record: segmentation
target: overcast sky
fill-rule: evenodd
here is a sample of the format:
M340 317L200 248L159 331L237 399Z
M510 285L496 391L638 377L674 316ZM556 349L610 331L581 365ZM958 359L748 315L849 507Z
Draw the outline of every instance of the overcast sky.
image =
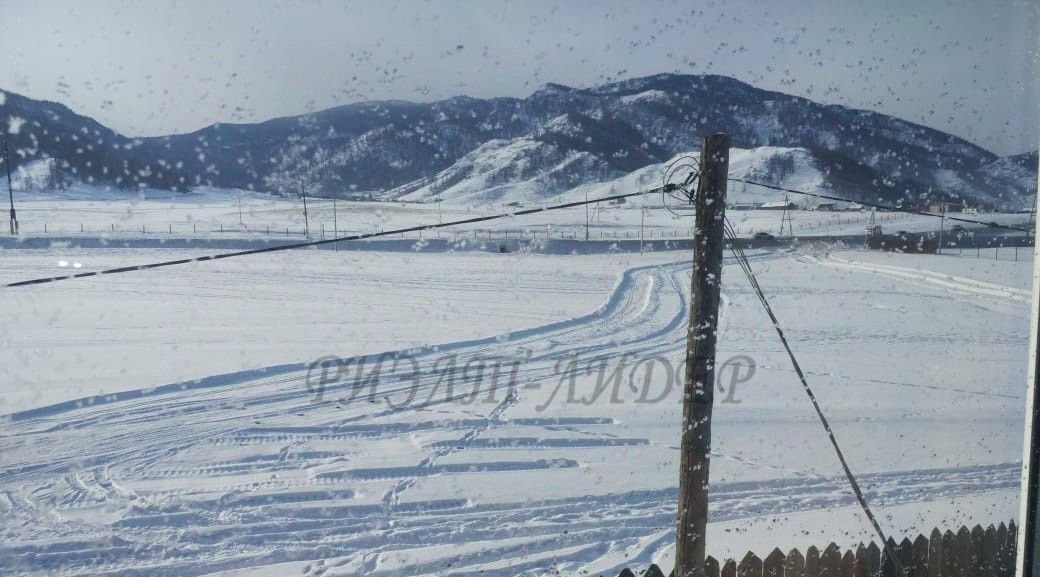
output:
M1035 0L896 0L556 1L305 2L221 1L78 2L0 0L0 46L6 59L0 70L0 88L60 102L130 136L192 131L218 121L251 122L369 99L434 100L460 94L476 96L526 96L546 81L584 87L620 78L668 72L725 74L761 86L827 102L874 109L955 133L1001 154L1037 149L1040 89L1037 72L1038 4Z

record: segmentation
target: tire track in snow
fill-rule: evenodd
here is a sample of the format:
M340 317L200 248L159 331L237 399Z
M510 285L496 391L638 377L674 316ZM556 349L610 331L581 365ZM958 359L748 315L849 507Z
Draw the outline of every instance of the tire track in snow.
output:
M1004 285L920 269L864 262L829 255L822 259L814 256L802 256L802 260L825 266L861 272L866 272L889 278L911 282L916 284L959 294L990 297L1025 304L1029 303L1030 291L1011 287Z

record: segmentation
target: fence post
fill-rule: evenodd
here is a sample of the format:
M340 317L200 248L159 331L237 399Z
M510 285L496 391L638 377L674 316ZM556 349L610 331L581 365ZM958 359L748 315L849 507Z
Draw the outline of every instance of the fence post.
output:
M694 261L691 314L687 332L686 371L684 385L678 521L674 572L676 577L701 577L704 571L711 421L714 385L714 373L721 277L725 207L729 153L729 135L718 133L704 138L701 153L701 171L695 199Z

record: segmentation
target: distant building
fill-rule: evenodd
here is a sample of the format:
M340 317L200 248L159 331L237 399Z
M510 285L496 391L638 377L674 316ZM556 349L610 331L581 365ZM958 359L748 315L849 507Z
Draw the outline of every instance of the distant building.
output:
M948 212L963 212L963 206L961 203L945 202L933 202L928 205L927 211L937 213Z
M825 202L823 203L816 204L815 211L832 212L837 210L836 203L832 202Z
M753 210L759 207L759 203L732 203L727 206L727 209L734 210Z
M761 210L793 210L797 208L797 204L792 201L776 201L761 204L758 208Z

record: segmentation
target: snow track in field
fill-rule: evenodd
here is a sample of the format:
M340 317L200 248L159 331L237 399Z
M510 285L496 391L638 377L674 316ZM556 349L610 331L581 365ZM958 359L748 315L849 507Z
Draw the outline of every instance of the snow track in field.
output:
M543 573L551 564L576 570L586 565L614 575L621 550L628 564L644 564L673 537L675 486L630 491L597 486L580 496L542 497L555 484L575 482L565 475L591 468L604 451L660 449L660 442L619 429L610 404L579 404L574 414L532 410L562 382L557 368L570 359L623 354L675 357L685 347L690 264L682 262L626 270L605 305L588 315L491 338L469 340L407 351L417 363L384 372L377 392L340 382L327 385L320 403L306 384L308 363L284 365L55 405L14 414L0 430L2 468L0 565L22 575L191 577L247 568L282 575L509 575ZM712 522L847 507L856 502L840 476L802 474L766 464L770 478L712 484ZM1014 462L987 465L871 473L860 478L871 499L894 505L1015 489L1020 471ZM525 355L515 388L482 389L474 400L440 397L445 385L437 364L447 353L466 358ZM1021 297L1016 291L974 281L831 259L821 262L988 296ZM469 488L494 492L491 498L470 497ZM723 327L727 326L731 297L724 295ZM756 466L744 457L720 455L743 466ZM399 402L414 393L413 403Z
M883 276L943 290L963 295L982 296L1009 300L1020 303L1029 303L1030 291L1011 287L997 283L981 281L959 276L912 268L856 261L832 255L826 258L804 257L808 260L826 266L861 272L868 272Z

